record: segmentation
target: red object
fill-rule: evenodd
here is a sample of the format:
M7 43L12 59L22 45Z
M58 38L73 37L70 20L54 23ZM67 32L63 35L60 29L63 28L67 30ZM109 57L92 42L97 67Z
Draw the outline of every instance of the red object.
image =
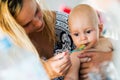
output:
M69 14L71 10L70 8L66 7L63 9L63 12L65 12Z
M69 14L71 10L72 9L66 6L62 5L61 7L60 5L60 11L64 12Z

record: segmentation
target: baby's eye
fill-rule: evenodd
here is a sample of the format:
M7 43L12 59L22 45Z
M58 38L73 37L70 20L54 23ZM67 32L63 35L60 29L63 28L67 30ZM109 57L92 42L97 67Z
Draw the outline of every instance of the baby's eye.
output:
M75 36L76 36L80 35L77 33L72 34Z
M92 32L92 30L87 30L86 33L88 33L88 34Z

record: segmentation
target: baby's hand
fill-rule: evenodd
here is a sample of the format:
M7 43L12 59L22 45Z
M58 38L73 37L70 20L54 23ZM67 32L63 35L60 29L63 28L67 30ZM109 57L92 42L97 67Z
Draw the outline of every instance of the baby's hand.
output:
M69 79L74 80L79 80L78 76L80 67L80 59L78 57L79 52L72 52L74 53L70 55L72 65L69 70L67 74L68 75L66 75L64 80L71 80Z

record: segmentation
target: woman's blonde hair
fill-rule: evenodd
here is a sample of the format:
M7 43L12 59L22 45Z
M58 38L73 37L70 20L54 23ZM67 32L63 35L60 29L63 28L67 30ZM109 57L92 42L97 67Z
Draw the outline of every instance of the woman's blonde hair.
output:
M14 17L17 16L17 15L21 9L22 7L22 0L0 0L0 30L1 30L5 33L10 36L13 41L16 45L24 48L34 53L38 53L37 52L30 40L27 35L23 28L17 23Z
M17 23L15 19L19 14L23 6L23 0L0 0L0 29L1 29L10 36L17 45L25 48L35 53L37 53L36 49L35 48L26 34L23 28ZM55 43L56 38L55 37L55 23L54 19L55 21L54 17L55 18L52 12L48 10L49 9L45 7L44 1L40 0L36 0L36 1L40 6L42 11L45 24L45 27L43 31L42 32L43 36L48 37L49 37L49 41L51 42L51 41Z
M43 31L42 32L45 37L48 37L50 42L52 41L54 44L56 41L55 28L55 18L56 18L53 12L49 10L49 9L45 3L45 1L43 0L36 0L41 8L43 14L43 18L45 23L45 27Z

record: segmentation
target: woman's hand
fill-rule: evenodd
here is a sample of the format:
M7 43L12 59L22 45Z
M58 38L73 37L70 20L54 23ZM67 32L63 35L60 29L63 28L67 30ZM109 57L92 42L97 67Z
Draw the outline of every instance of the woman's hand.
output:
M80 58L81 64L80 74L80 78L85 80L88 79L88 73L94 69L95 68L99 68L102 63L106 61L110 61L112 58L112 52L106 52L92 51L84 51L84 53L78 56Z
M61 53L51 58L46 61L44 61L44 67L45 67L47 71L49 76L51 77L49 78L53 78L52 79L60 76L64 76L67 72L71 65L70 56L68 52L64 52L62 53Z

